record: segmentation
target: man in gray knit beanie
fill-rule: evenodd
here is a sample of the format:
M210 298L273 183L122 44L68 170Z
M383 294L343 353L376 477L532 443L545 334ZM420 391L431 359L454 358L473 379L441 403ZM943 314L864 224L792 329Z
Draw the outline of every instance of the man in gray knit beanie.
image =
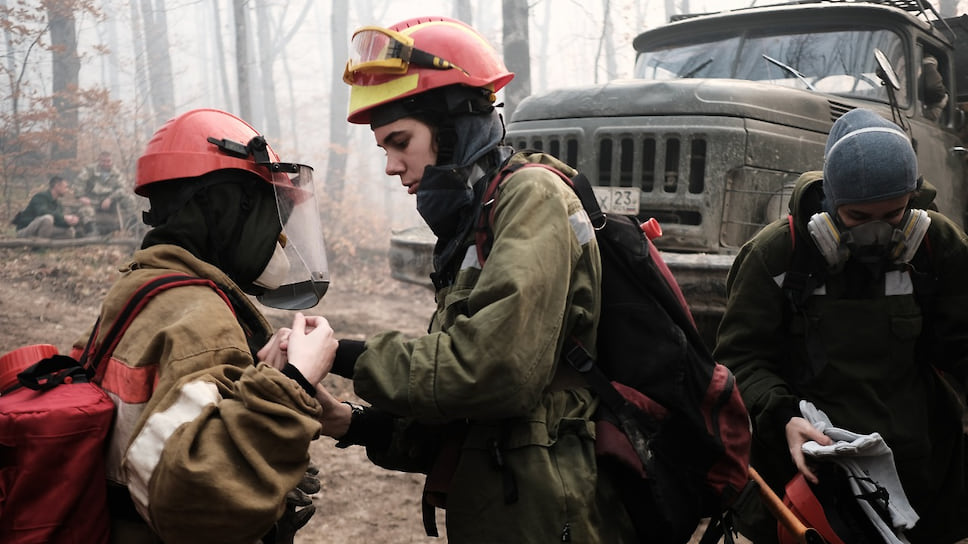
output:
M830 129L823 170L802 173L790 198L790 216L767 225L737 253L727 278L727 305L718 329L714 358L732 370L750 417L753 433L751 462L768 486L797 509L816 503L824 524L807 520L829 542L908 542L912 544L961 544L968 536L968 445L962 419L968 378L968 237L959 225L928 207L931 203L920 186L916 156L907 135L895 125L869 110L857 109L844 114ZM735 527L755 544L774 544L793 541L754 493L733 505Z
M908 137L897 125L866 109L854 109L844 115L834 123L829 134L824 155L823 179L828 211L834 213L839 205L886 200L905 195L918 189L918 171L916 155Z

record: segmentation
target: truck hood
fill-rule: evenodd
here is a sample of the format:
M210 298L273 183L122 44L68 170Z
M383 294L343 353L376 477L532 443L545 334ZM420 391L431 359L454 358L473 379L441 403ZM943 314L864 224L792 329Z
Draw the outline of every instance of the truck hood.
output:
M853 101L815 92L743 80L721 79L689 79L662 81L634 79L624 79L600 85L562 88L526 98L515 110L511 122L554 119L688 115L714 115L755 119L825 133L840 114L859 105Z

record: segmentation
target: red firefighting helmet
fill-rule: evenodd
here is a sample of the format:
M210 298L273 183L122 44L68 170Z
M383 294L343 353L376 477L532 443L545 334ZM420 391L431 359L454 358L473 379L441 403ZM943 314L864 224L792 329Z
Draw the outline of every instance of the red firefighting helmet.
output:
M387 28L370 26L359 29L353 34L351 57L345 68L344 79L351 87L348 122L365 125L370 122L370 114L375 107L441 87L456 85L488 89L493 93L504 87L514 76L506 67L493 47L473 28L455 19L434 16L409 19Z
M244 170L255 174L270 184L286 187L293 186L289 176L298 170L295 165L280 163L277 155L254 128L241 119L229 113L213 109L197 109L189 111L170 120L156 131L137 163L135 191L138 195L147 196L147 186L153 183L174 179L193 178L218 170L229 169Z
M810 487L809 483L800 472L786 484L783 502L804 524L818 532L827 544L846 544L836 533L829 522L824 508ZM798 540L782 524L778 524L778 539L780 544L798 544Z

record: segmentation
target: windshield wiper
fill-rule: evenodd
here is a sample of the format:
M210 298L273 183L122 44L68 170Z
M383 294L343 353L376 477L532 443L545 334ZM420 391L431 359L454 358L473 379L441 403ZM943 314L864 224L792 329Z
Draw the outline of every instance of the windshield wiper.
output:
M782 68L795 76L805 84L809 90L816 91L815 87L809 82L807 81L806 76L794 68L784 63L765 54L761 56L766 60Z
M690 71L683 75L679 76L681 78L691 78L697 73L704 68L710 64L713 60L711 57L698 66Z

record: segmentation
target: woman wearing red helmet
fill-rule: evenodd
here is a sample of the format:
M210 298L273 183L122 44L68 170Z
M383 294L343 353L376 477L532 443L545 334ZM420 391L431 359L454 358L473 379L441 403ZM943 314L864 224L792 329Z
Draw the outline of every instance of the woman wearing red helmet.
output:
M503 145L504 124L494 105L495 94L513 78L488 42L465 23L441 17L410 19L388 28L364 27L353 35L354 57L347 63L344 80L351 85L349 122L371 125L377 145L386 153L386 174L398 177L416 201L417 210L436 235L433 278L438 306L427 335L412 340L394 331L376 334L364 342L340 341L334 372L353 378L356 392L373 406L366 408L324 401L324 432L348 444L365 444L370 459L387 468L429 473L425 494L425 525L433 535L433 506L445 507L449 542L632 542L630 521L606 481L597 478L592 417L599 401L568 365L558 363L564 339L573 337L594 353L601 274L598 249L590 221L572 190L556 175L542 168L520 168L502 182L493 212L493 243L483 267L474 243L473 225L488 203L482 202L482 191L503 167L540 161L573 176L577 171L548 155L516 153Z
M288 358L277 358L280 339L247 295L258 296L266 304L289 309L314 307L325 290L328 278L310 167L281 162L259 133L241 119L220 110L201 109L179 115L158 129L138 162L135 191L151 202L144 221L152 227L103 301L95 346L141 285L174 274L210 280L219 290L206 285L182 285L156 294L136 314L108 359L100 362L94 380L109 393L117 408L106 459L113 542L255 542L273 530L278 542L291 541L297 512L290 508L281 522L288 492L303 480L309 460L308 445L319 433L320 404L314 399L315 387L329 369L337 345L326 319L296 315L292 330L286 329ZM75 356L86 348L87 335L73 345ZM298 518L304 524L308 510Z

